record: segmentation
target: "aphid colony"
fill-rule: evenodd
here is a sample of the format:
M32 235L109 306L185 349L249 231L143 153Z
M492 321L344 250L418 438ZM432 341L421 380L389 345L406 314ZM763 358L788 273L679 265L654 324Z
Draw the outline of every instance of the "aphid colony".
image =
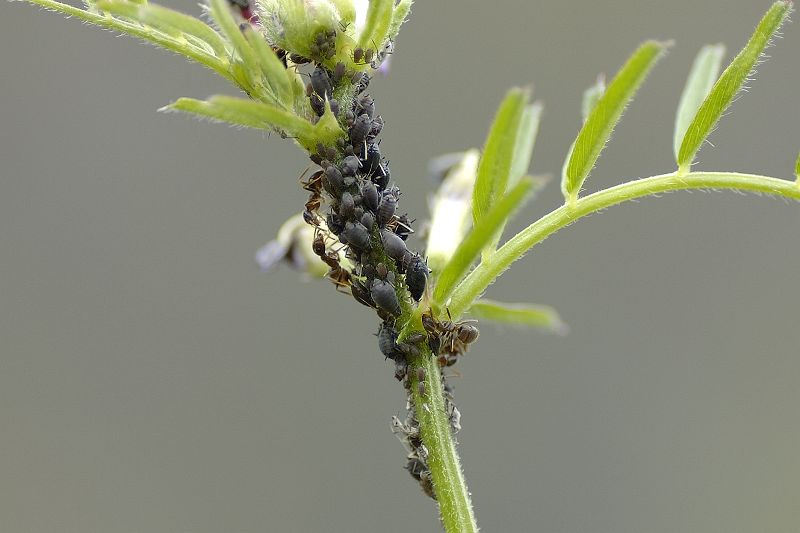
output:
M424 399L429 390L429 379L440 379L445 392L446 408L454 433L460 429L460 414L453 403L452 390L446 381L441 369L453 365L478 335L478 329L469 323L436 320L431 314L423 315L424 333L415 333L399 343L396 320L411 300L419 302L426 292L429 271L425 258L407 248L406 241L413 231L408 214L397 214L401 190L392 184L388 165L381 153L379 137L385 122L377 113L374 100L365 92L370 82L370 75L357 69L349 70L342 61L328 68L336 53L337 29L324 29L315 36L308 58L276 48L276 53L288 68L309 64L306 93L313 120L319 120L329 108L346 131L346 137L334 146L318 145L309 158L319 167L302 185L310 193L303 214L304 221L316 228L312 250L330 268L326 276L343 292L349 291L358 303L375 309L382 321L377 336L378 346L382 354L395 362L395 377L404 383L409 396L406 421L393 418L393 429L408 450L406 469L419 483L426 494L435 499L426 450L420 436L418 419L410 399L414 391ZM391 43L381 50L355 48L352 52L353 64L378 68L391 49ZM427 376L421 368L410 371L409 361L419 356L426 343L437 357L440 369L435 376ZM229 0L246 20L255 25L260 24L247 0ZM350 261L351 269L342 265L341 252Z

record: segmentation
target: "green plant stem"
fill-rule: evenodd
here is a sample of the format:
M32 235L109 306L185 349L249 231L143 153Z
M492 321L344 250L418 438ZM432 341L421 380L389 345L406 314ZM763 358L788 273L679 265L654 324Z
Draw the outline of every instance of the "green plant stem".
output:
M556 232L583 217L617 204L646 196L677 190L706 189L728 189L762 193L800 200L800 183L758 175L723 172L692 172L680 175L676 172L627 182L595 193L564 205L541 218L510 239L487 260L483 262L466 277L455 290L447 307L454 320L460 317L476 298L480 296L493 281L515 261L520 258L531 248Z
M417 386L416 373L412 371L412 396L415 410L419 421L422 440L428 451L428 462L439 506L441 519L444 530L448 533L477 533L478 529L473 513L470 496L462 471L448 415L446 411L443 386L439 376L440 370L436 359L427 351L411 363L412 370L423 368L426 374L424 396Z

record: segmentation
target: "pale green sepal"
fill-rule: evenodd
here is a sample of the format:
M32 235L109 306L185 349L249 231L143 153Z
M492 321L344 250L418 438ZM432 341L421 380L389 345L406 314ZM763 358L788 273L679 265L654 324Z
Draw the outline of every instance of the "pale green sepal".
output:
M674 153L677 161L681 145L688 128L718 77L726 47L721 44L704 46L697 54L680 99L676 115L674 135Z
M600 154L611 135L625 108L634 96L652 68L667 48L667 43L647 41L638 48L612 80L583 125L575 141L562 181L562 191L566 200L571 203L576 200L584 182L593 168Z
M527 177L520 180L518 184L499 200L474 226L470 232L460 244L451 258L440 273L433 292L434 303L445 306L453 290L461 281L486 245L494 236L499 226L506 222L523 203L528 195L533 185L533 180Z
M687 128L677 156L677 161L681 173L688 172L701 146L713 130L723 114L733 101L747 80L771 39L791 12L793 4L789 1L779 1L774 3L761 20L747 44L724 71L700 106L692 121Z
M484 146L473 191L472 207L473 211L473 220L476 224L505 193L508 182L521 119L529 98L530 91L522 88L513 88L506 95L497 112Z
M394 7L394 0L370 0L366 17L366 21L358 40L359 46L365 50L372 49L376 52L380 52L390 26L392 19Z
M503 324L541 328L560 335L568 334L569 328L554 308L547 306L519 303L504 303L486 299L479 299L473 303L467 313L473 317L482 320L495 322L499 324Z

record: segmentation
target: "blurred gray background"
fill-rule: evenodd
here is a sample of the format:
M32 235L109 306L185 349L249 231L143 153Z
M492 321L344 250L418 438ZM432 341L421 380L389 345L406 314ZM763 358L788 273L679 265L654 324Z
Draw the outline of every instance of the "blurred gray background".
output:
M404 407L404 394L375 348L376 317L327 285L302 281L287 268L266 276L257 270L251 256L306 199L296 180L308 162L288 141L154 111L177 97L235 93L223 81L171 54L19 4L0 3L0 530L4 532L438 532L434 508L403 469L404 452L389 430L389 418ZM460 447L482 530L566 533L795 532L800 528L800 285L800 206L774 199L694 192L627 204L578 223L538 247L489 291L494 299L554 304L573 329L567 338L485 325L480 340L461 364L455 392L464 416ZM578 126L580 94L599 72L613 73L644 38L674 38L678 43L644 86L587 185L591 191L628 178L672 171L672 116L695 50L707 42L725 41L730 55L741 47L769 2L710 0L571 2L463 2L418 2L398 42L388 79L375 79L370 89L386 122L383 147L403 192L403 208L424 219L429 157L481 144L496 106L509 85L533 83L546 108L532 170L556 175ZM701 153L699 168L740 170L789 177L799 145L800 27L792 23L755 82ZM561 203L555 183L515 221L519 228ZM192 1L170 4L198 14Z

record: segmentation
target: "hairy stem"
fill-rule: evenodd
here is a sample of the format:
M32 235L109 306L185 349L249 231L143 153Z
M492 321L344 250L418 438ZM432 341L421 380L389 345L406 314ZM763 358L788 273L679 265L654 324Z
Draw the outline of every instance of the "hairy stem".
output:
M478 529L473 513L470 496L462 471L447 411L439 366L435 357L427 350L420 357L411 362L412 369L421 368L425 371L424 393L419 387L415 372L412 372L412 399L419 423L422 440L428 451L428 463L440 510L440 516L444 530L448 533L476 533Z
M676 172L632 181L594 193L562 206L539 219L506 242L493 256L483 262L460 283L448 305L448 309L454 319L460 317L477 297L504 271L531 248L556 232L585 216L626 201L670 191L697 189L728 189L769 194L800 201L800 183L758 175L723 172L693 172L682 175Z

